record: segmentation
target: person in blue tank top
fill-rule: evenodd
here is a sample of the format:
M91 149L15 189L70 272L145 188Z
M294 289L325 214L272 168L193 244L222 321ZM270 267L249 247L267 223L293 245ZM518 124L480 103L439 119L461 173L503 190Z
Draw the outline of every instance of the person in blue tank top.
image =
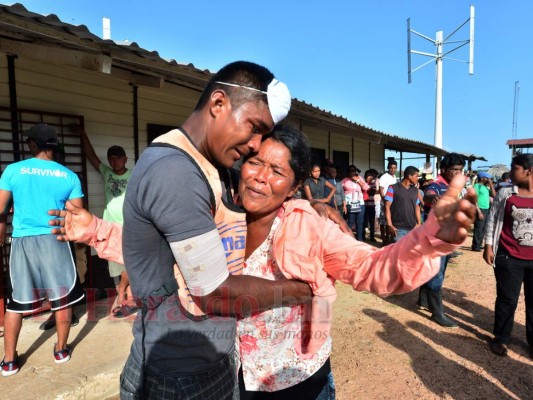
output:
M16 351L17 341L22 325L23 313L39 311L42 307L44 298L48 298L50 306L56 317L57 339L53 352L55 363L62 363L70 360L71 350L67 344L72 314L72 305L83 299L84 294L76 279L76 266L69 245L56 240L55 236L50 234L48 210L52 207L63 209L67 199L79 206L83 205L82 200L83 194L78 176L67 168L54 161L54 150L58 144L57 136L54 128L45 124L37 124L27 131L27 144L33 157L29 159L11 164L6 168L0 179L0 213L4 216L8 213L12 202L14 211L10 264L10 288L8 292L6 312L4 324L5 330L4 343L5 355L0 365L3 376L9 376L19 372L20 362Z

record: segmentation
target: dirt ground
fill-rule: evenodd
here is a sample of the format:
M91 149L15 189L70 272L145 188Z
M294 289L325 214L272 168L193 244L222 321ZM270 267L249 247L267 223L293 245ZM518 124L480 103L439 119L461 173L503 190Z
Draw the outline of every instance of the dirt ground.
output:
M533 399L533 361L529 356L525 333L525 313L523 293L520 298L508 357L498 357L489 350L487 342L491 337L495 296L495 282L492 268L483 261L481 253L471 252L467 246L459 250L464 253L448 266L443 291L444 304L447 313L459 323L459 329L445 329L432 322L428 313L415 310L417 292L383 299L368 293L355 292L347 285L337 284L338 298L334 307L333 345L332 366L339 399Z

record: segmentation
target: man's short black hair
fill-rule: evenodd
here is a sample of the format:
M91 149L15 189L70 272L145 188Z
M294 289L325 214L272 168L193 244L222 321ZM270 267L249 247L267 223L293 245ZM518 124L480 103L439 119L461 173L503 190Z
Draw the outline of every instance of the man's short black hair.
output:
M459 154L457 153L447 153L442 159L440 163L440 168L443 169L449 168L456 165L460 165L464 167L466 163L465 162L465 158Z
M269 104L265 93L258 92L257 90L266 92L270 83L271 83L275 76L266 68L254 63L243 61L238 61L229 64L220 69L209 81L204 89L196 106L195 111L201 110L207 103L212 93L217 90L222 90L228 95L233 109L237 109L243 104L247 102L258 101L262 101L266 104ZM234 84L239 86L231 86L222 84L217 82ZM246 89L246 87L256 89L252 90Z
M404 171L404 175L403 179L407 179L409 177L414 175L419 172L419 171L420 170L413 166L407 166Z
M387 169L388 169L393 165L397 166L397 162L393 160L392 160L390 161L389 161L387 165Z
M533 167L533 154L527 153L525 154L519 154L512 158L512 164L521 166L525 169L529 169L529 168Z

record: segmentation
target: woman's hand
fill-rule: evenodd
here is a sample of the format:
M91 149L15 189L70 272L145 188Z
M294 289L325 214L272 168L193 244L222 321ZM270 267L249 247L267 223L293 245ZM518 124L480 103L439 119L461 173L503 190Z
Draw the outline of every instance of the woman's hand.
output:
M56 235L57 240L62 241L77 241L84 235L92 221L94 215L85 209L74 205L69 200L65 204L65 210L49 210L47 214L57 217L49 221L49 225L59 227L52 229L52 234Z
M459 199L458 197L465 185L465 178L461 175L457 175L450 183L447 191L438 200L432 208L441 228L435 237L449 243L456 244L462 243L467 237L468 231L476 217L476 210L477 198L475 190L471 188L468 189L466 194L463 199Z

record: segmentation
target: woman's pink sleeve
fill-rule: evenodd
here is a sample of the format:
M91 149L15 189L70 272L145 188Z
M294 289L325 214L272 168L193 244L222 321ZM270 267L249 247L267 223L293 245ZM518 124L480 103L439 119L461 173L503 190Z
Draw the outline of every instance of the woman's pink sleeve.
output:
M122 252L122 225L103 220L94 216L86 232L76 242L85 244L95 248L99 257L107 260L121 264L124 264Z

